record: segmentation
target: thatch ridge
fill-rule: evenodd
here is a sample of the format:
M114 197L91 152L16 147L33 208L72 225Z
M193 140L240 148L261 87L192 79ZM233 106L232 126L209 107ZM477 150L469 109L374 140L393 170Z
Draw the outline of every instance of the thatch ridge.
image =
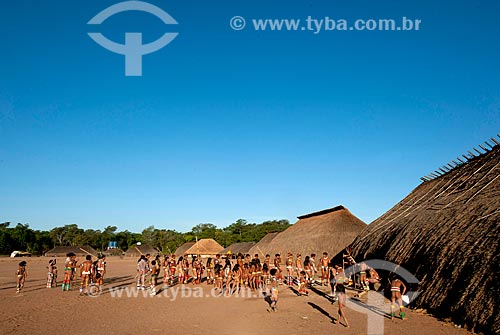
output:
M352 244L353 256L357 259L383 259L399 264L408 270L420 280L420 295L414 303L414 307L423 307L441 316L455 318L457 323L465 323L469 329L482 330L488 332L500 332L500 303L498 295L500 291L500 282L498 278L500 259L500 172L500 147L496 146L489 153L482 155L438 178L422 183L405 198L391 209L368 226Z
M282 260L287 252L300 253L304 257L313 253L320 255L325 251L330 255L334 255L351 243L355 238L367 225L351 213L348 209L343 206L338 206L332 208L300 216L296 223L274 237L265 245L257 244L251 251L255 250L260 254L267 254L274 255L278 253L282 255Z
M199 240L186 251L185 250L185 254L199 254L203 256L206 256L215 255L221 252L224 248L218 243L215 240L211 239L203 239Z
M142 244L140 245L134 245L129 248L125 253L126 258L127 257L139 257L142 255L150 254L151 255L156 255L161 253L159 250L150 245L146 244Z
M253 242L238 242L232 244L220 252L222 254L226 254L230 252L234 255L238 254L240 253L244 255L248 253L251 248L257 243Z
M183 256L189 248L190 248L196 243L194 242L187 242L183 244L178 248L176 249L175 254L175 255L179 256Z
M86 246L57 246L50 250L45 253L45 256L50 257L65 257L66 255L67 254L71 252L78 256L83 256L90 255L96 257L98 253L95 249L88 245L84 245Z

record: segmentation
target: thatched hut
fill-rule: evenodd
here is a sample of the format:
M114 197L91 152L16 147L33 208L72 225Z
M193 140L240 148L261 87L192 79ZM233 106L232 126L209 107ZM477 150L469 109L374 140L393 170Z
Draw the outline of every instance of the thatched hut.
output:
M233 255L242 254L244 255L248 253L251 248L255 245L255 242L237 242L239 243L234 243L220 252L222 254L226 254L229 252Z
M220 253L224 248L218 243L215 240L211 239L201 239L193 245L187 250L186 249L185 254L193 255L191 254L201 255L202 259L204 257L208 257L213 256Z
M455 323L463 325L470 329L492 333L500 333L500 282L498 275L500 265L500 146L496 145L489 152L470 161L435 179L425 181L391 209L368 226L352 243L352 252L356 260L369 259L383 259L399 264L410 272L420 281L418 298L413 302L413 306L424 308L439 316L453 318Z
M271 241L281 233L279 232L271 232L269 233L268 233L257 243L248 251L248 255L249 254L253 256L254 254L258 254L262 257L264 257L266 253L262 250L266 250Z
M283 260L288 252L292 252L294 256L298 253L302 254L302 260L306 256L315 253L319 257L324 252L328 252L329 255L334 255L350 244L361 231L366 227L365 223L352 214L349 210L342 206L332 208L300 216L298 221L274 238L265 248L261 248L262 252L268 254L273 255L277 253L281 254Z
M183 244L178 248L176 249L175 254L175 255L179 256L183 256L189 248L190 248L196 243L194 242L187 242Z
M98 253L95 249L88 245L84 245L86 246L57 246L50 250L45 253L45 256L50 257L65 257L69 253L73 253L77 256L81 256L79 257L90 255L96 257L97 257Z
M135 245L131 247L125 252L125 256L128 257L140 257L141 255L145 255L149 254L153 256L160 254L161 252L150 245L144 244L140 245Z

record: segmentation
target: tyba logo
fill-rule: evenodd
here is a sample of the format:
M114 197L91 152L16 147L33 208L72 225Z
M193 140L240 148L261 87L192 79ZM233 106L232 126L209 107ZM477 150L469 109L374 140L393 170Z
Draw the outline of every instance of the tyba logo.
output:
M102 33L87 33L93 40L101 46L115 53L121 54L125 56L125 76L142 76L142 56L148 54L158 51L167 45L177 37L178 33L166 33L161 37L155 41L147 44L142 44L142 33L130 32L125 33L125 44L120 44L107 39ZM149 13L156 16L166 24L177 24L176 20L166 12L154 5L140 1L126 1L111 6L103 10L89 21L88 24L97 25L101 24L110 17L116 14L127 11L141 11Z

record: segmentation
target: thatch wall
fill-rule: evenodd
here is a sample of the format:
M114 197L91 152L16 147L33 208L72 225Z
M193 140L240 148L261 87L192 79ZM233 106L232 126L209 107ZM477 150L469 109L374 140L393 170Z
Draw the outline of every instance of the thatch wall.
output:
M491 152L479 157L439 178L421 184L404 199L383 215L368 226L352 244L353 255L358 261L364 259L383 259L399 264L408 270L420 280L420 295L414 303L414 307L423 307L438 315L455 319L455 323L464 324L470 329L481 330L488 332L500 332L500 281L498 276L500 265L500 148L496 146Z
M255 245L255 242L237 242L239 243L234 243L232 244L228 247L221 251L221 254L226 254L230 252L234 255L236 255L240 253L244 255L248 253L251 248Z
M183 256L189 248L190 248L196 243L194 242L187 242L183 244L178 248L176 249L175 254L175 255L179 256Z
M342 206L333 208L301 216L297 222L271 240L267 246L261 249L263 253L273 255L277 253L281 253L283 261L288 252L292 252L294 256L298 253L302 253L302 260L306 256L315 253L320 257L322 253L326 251L330 255L334 255L351 243L355 238L367 225L355 216L347 209Z
M161 252L150 245L146 245L144 244L142 245L136 245L131 247L125 252L125 256L128 257L141 257L139 256L144 255L151 254L149 255L154 256L161 253Z
M77 256L83 256L90 255L96 257L98 253L95 249L90 246L86 245L87 246L57 246L45 253L45 256L50 257L66 257L67 254L71 252L75 254Z
M224 248L218 243L215 240L211 239L201 239L188 249L185 253L189 255L193 254L198 255L198 254L202 256L203 257L212 256L221 253L221 252Z
M265 250L268 246L271 241L281 233L279 232L270 232L265 235L262 239L249 250L248 253L249 254L253 256L254 254L258 254L262 257L264 257L266 253L262 250Z

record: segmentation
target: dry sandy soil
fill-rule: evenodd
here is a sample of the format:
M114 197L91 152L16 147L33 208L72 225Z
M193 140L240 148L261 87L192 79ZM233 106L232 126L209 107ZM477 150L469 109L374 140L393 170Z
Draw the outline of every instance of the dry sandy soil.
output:
M46 289L46 267L49 258L25 258L28 263L28 278L24 290L18 295L15 291L15 272L20 259L0 258L0 324L1 334L44 334L49 333L90 334L98 332L102 334L161 334L192 334L196 333L213 334L334 334L426 334L472 334L449 323L442 322L428 315L407 310L408 320L390 320L386 314L390 309L390 304L375 293L368 298L372 301L369 306L365 295L360 302L351 299L346 311L351 328L334 323L338 317L337 306L319 292L312 292L306 297L300 297L284 285L280 291L279 309L276 313L269 311L269 306L262 294L226 297L213 294L209 286L203 284L199 286L187 285L161 289L158 295L151 297L147 291L137 291L135 287L135 259L107 258L108 270L103 291L98 297L80 296L77 287L68 292L61 292L61 287ZM63 259L58 259L59 283L62 279ZM117 291L110 292L114 289L121 289L122 297L117 297ZM327 292L326 287L319 290Z

